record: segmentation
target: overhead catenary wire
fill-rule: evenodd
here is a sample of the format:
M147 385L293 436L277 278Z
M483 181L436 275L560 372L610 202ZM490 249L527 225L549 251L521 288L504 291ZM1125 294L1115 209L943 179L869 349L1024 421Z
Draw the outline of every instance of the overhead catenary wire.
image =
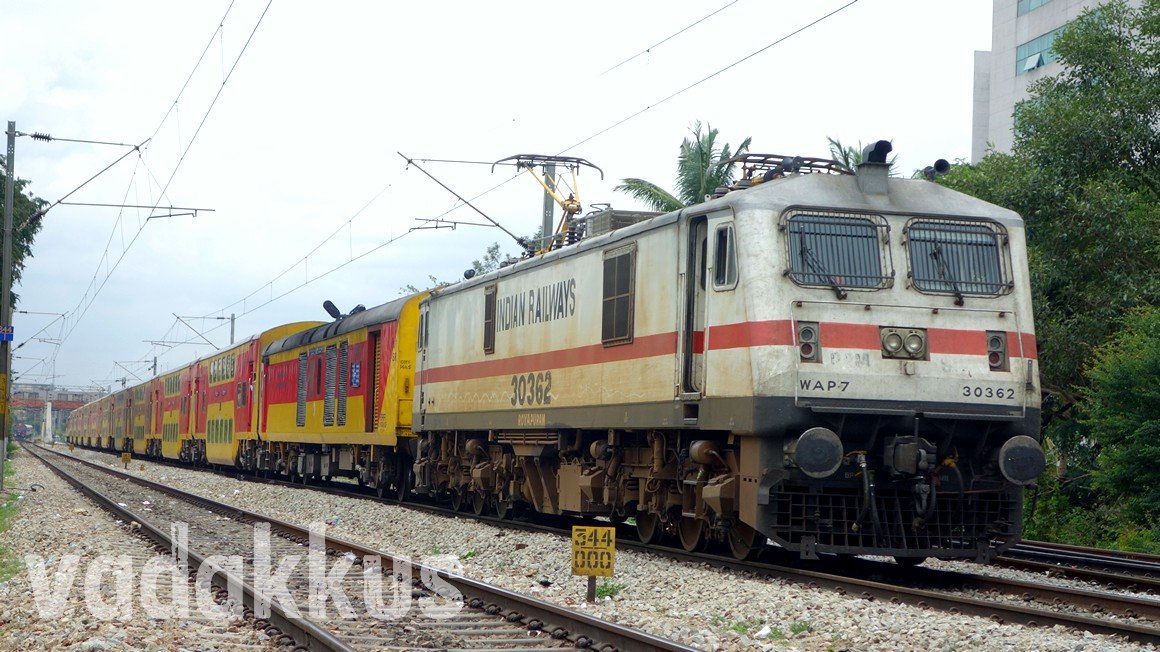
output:
M682 88L621 119L585 138L563 149L560 153L568 152L649 111L689 91L752 58L824 21L857 3L860 0L850 0L849 2L786 34L753 52Z
M860 1L852 0L845 4L782 36L753 52L680 89L592 134L559 152L563 154L580 146L685 93L781 43L817 25ZM255 306L246 308L238 317L250 314L262 308L367 256L407 235L408 231L340 264L277 295ZM264 289L273 287L273 283L307 261L308 257L351 221L348 220L304 257L299 259L283 272L242 299L210 314L219 314L248 300ZM489 194L519 177L518 173L471 197L472 202ZM409 159L400 153L411 164L415 161L475 164L492 164L487 162L453 159ZM735 0L689 26L689 28L734 4ZM437 220L458 209L458 204L432 219ZM204 331L210 334L225 324ZM459 196L461 201L471 207L469 200ZM496 223L502 229L514 238L514 234Z
M168 189L197 138L225 88L261 25L273 1L269 0L267 3L234 61L205 111L196 129L186 145L159 195L164 198ZM148 217L139 227L121 253L117 260L109 269L89 301L78 313L74 312L77 316L62 340L67 339L87 313L89 308L140 236L149 221ZM84 296L80 302L84 304Z
M627 58L602 72L601 75L606 74L628 63L645 54L649 53L656 48L670 40L730 7L738 2L738 0L732 0L732 1L681 29L658 42Z

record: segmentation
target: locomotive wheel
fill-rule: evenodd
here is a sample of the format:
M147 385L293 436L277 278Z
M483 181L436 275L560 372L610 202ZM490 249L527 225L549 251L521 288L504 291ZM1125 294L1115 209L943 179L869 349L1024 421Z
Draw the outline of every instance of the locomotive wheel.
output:
M386 480L385 474L380 473L376 479L375 493L378 498L384 498L387 494L388 486L385 480Z
M706 522L702 519L682 516L678 523L678 533L682 547L688 552L695 552L704 549L706 540L705 537L705 530Z
M496 513L499 518L504 520L512 518L514 511L513 501L500 499L496 501L495 509L496 507Z
M477 516L482 516L486 510L487 504L487 497L482 492L476 491L471 494L472 511Z
M638 512L636 516L636 523L637 535L640 541L646 544L654 544L660 541L663 530L663 526L659 515L648 512Z
M924 563L927 559L927 557L909 557L895 556L894 558L897 564L904 567L916 567Z
M728 533L727 538L731 553L738 560L754 558L764 545L765 537L746 524L737 521L733 524Z
M456 489L451 491L451 506L454 512L458 512L462 510L465 502L464 498L465 498L463 490Z

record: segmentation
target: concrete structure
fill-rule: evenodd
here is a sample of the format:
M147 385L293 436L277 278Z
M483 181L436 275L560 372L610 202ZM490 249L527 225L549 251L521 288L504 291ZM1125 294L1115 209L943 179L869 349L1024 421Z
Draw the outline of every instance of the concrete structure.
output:
M46 384L16 383L12 389L12 399L10 405L13 416L14 430L18 438L49 438L54 434L63 435L65 423L71 411L108 393L104 389L58 387Z
M1051 45L1059 30L1087 8L1101 4L1100 0L993 0L992 51L975 51L972 144L972 161L979 161L989 150L1010 151L1013 143L1013 109L1018 102L1028 97L1027 88L1033 81L1058 73L1061 65L1055 61ZM1129 4L1139 6L1139 0L1130 0Z

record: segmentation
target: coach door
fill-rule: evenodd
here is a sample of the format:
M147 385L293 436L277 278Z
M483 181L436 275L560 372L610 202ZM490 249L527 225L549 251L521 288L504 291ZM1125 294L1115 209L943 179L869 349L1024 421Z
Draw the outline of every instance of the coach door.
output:
M705 361L704 343L707 295L706 291L707 215L691 218L688 224L684 261L685 299L682 333L682 368L681 399L699 399L704 391Z

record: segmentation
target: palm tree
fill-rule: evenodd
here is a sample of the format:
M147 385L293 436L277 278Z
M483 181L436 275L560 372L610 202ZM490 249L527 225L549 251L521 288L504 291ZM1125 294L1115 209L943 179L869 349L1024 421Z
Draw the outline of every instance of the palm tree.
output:
M680 146L676 184L677 188L676 196L651 182L636 178L624 178L613 190L625 192L656 210L666 212L704 201L706 195L711 195L718 187L731 184L733 180L734 163L724 163L737 154L747 152L752 139L747 137L733 152L729 144L716 148L717 130L706 124L707 131L703 133L701 121L696 121L691 128L692 139L686 137Z

